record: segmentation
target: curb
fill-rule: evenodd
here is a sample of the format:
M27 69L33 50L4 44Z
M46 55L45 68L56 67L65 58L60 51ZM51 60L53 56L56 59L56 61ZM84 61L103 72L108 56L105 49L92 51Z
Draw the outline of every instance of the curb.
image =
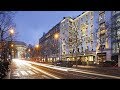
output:
M11 72L11 68L9 72L8 70L7 76L6 76L2 79L10 79Z

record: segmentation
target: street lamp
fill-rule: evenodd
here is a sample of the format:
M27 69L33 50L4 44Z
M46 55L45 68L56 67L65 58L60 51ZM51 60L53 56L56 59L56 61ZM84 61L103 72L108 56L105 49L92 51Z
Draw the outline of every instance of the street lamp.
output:
M11 44L11 48L12 47L15 45Z
M59 38L59 34L57 33L55 33L54 36L55 39L58 39Z
M38 49L39 47L39 45L35 45L35 48Z
M29 49L28 51L30 52L32 50Z
M12 35L14 34L14 29L12 27L9 31L11 36Z
M38 52L39 54L38 50L39 52L39 45L37 45L39 44L35 45L36 53L36 57L38 57Z
M12 35L14 34L14 30L15 29L11 28L10 27L9 32L11 40L10 43L12 48L14 46L12 43ZM11 49L10 53L11 55L11 60L12 58L12 49Z
M57 40L59 39L59 33L55 33L54 35L54 39ZM57 59L57 55L56 53L56 57ZM56 47L56 49L57 49L57 48Z

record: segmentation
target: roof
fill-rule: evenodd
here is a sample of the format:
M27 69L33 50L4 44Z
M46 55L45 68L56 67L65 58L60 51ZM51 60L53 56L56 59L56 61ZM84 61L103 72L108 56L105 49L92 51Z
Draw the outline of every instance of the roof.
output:
M22 45L27 46L27 44L21 41L15 41L13 42L17 45Z

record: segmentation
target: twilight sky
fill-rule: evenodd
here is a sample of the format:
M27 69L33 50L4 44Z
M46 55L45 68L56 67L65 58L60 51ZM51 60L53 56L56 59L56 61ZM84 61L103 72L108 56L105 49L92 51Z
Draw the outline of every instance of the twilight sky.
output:
M14 21L16 24L16 31L19 33L17 39L18 40L25 42L26 44L30 44L34 45L39 43L39 38L42 37L43 33L43 32L47 32L61 20L64 18L62 17L72 16L70 17L75 17L82 13L84 11L17 11L16 15L15 16Z

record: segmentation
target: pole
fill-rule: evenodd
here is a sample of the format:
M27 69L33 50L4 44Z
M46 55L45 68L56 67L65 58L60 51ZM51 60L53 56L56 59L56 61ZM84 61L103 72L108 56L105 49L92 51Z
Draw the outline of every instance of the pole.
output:
M12 48L12 47L9 48L11 49L10 51L10 55L12 61ZM11 44L10 42L11 45L10 46L12 45L12 35L10 35L11 39Z
M77 68L77 63L78 65L77 60L77 42L78 44L77 39L77 30L76 33L76 47L75 45L76 49L75 58L76 62L76 66Z

